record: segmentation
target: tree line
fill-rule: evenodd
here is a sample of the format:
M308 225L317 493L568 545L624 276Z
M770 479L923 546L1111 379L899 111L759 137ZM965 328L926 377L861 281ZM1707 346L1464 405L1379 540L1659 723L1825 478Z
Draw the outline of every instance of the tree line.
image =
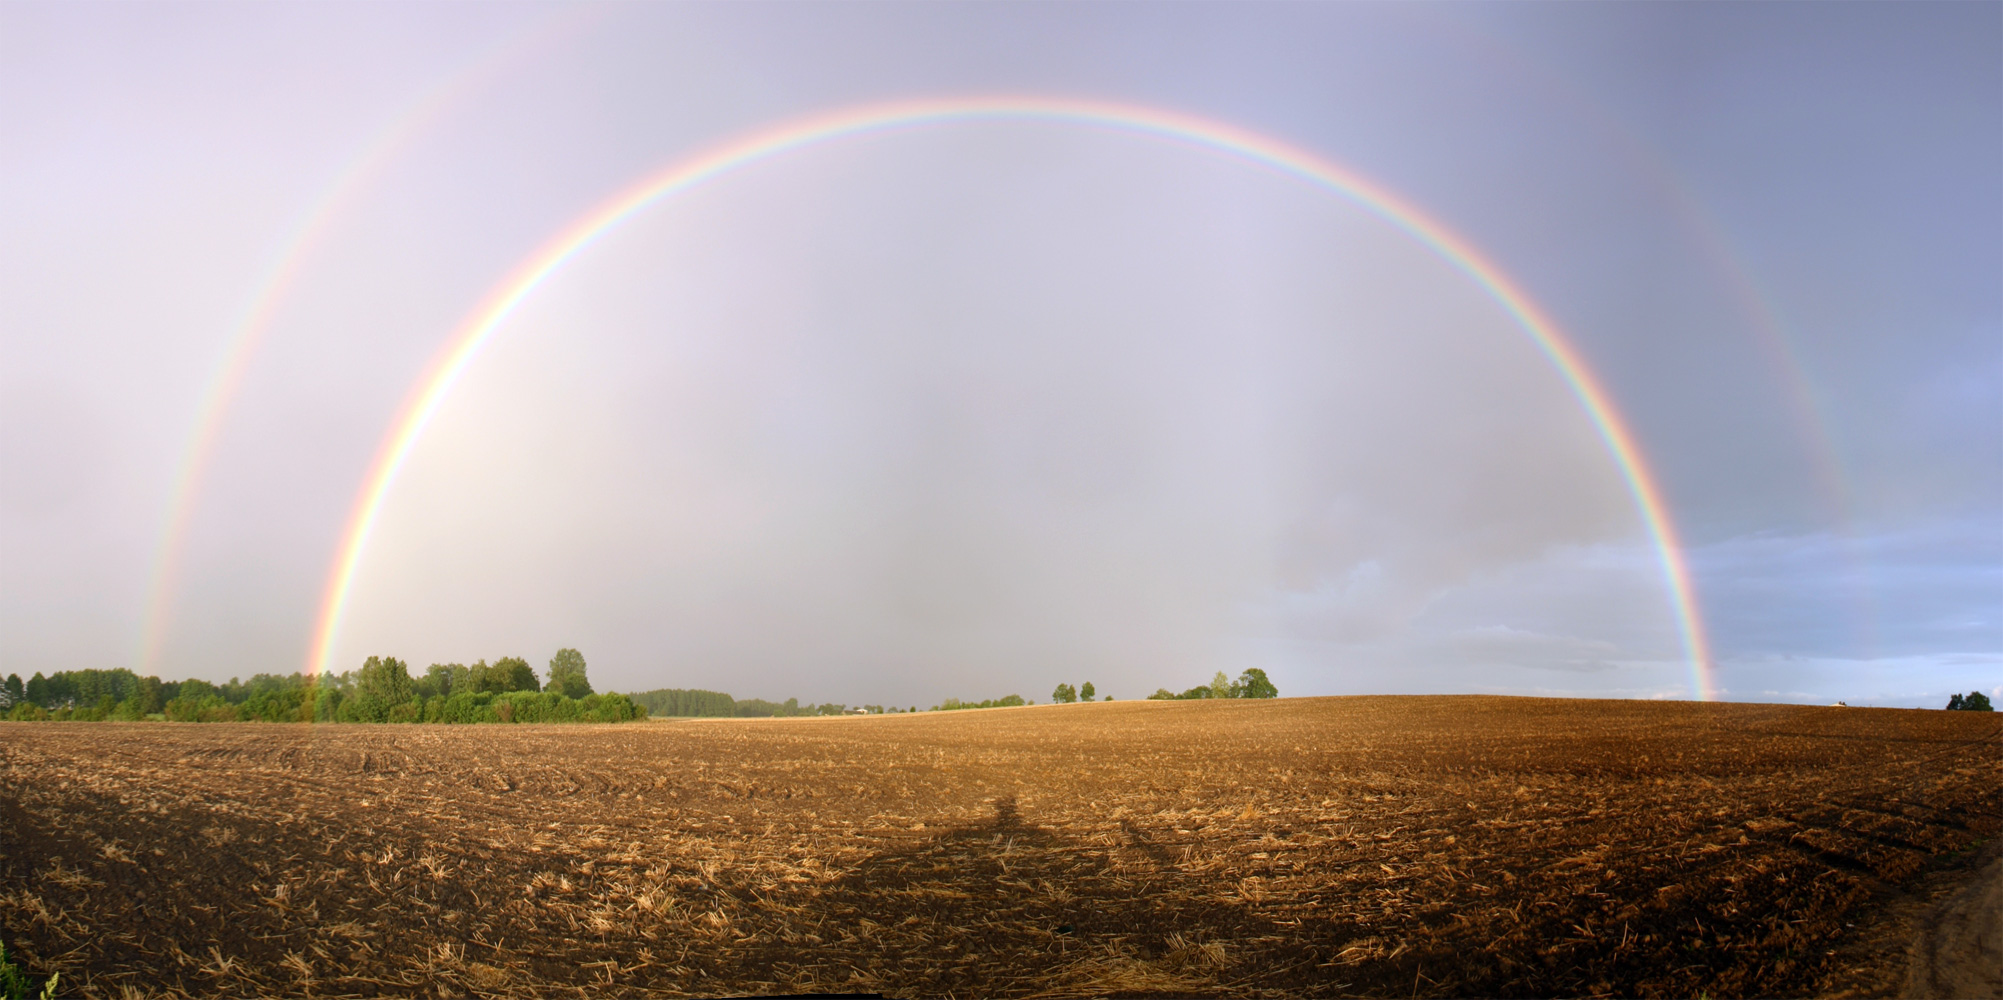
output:
M646 718L647 710L624 694L593 692L583 656L574 649L562 649L549 661L546 683L522 657L504 657L491 664L432 664L422 675L413 675L405 662L393 657L369 657L357 670L319 676L256 674L247 683L234 678L222 686L200 679L173 681L138 676L128 669L60 671L45 677L40 671L24 683L16 673L0 682L0 705L9 720L234 722L238 721L404 723L615 722Z
M852 706L834 703L802 706L796 698L779 703L758 699L738 700L726 693L700 689L660 689L632 694L633 700L655 717L785 717L918 712L916 705L904 709L874 705ZM1160 688L1150 699L1277 698L1278 690L1261 668L1248 668L1233 682L1220 670L1209 685L1199 686L1179 695ZM1031 705L1037 704L1014 693L1001 697L971 702L949 697L928 711L949 711ZM1093 701L1101 697L1092 682L1087 681L1075 687L1068 682L1058 684L1052 694L1052 703L1063 704ZM1105 701L1113 700L1112 695L1103 695Z
M1148 700L1189 700L1235 698L1275 698L1279 694L1277 689L1261 668L1248 668L1242 672L1236 681L1230 681L1222 670L1218 671L1209 684L1195 687L1178 694L1163 688L1148 696Z
M632 699L655 717L798 717L840 715L861 713L880 714L918 711L915 706L907 709L877 705L852 706L842 703L803 704L794 698L776 702L756 698L739 700L726 693L699 689L659 689L632 694Z
M697 689L660 689L632 694L632 699L655 717L801 717L858 714L905 714L919 712L918 706L901 707L870 704L853 706L840 703L802 704L796 699L788 699L783 703L757 699L736 700L726 693ZM969 701L949 697L927 711L949 711L1035 704L1014 693L999 698Z

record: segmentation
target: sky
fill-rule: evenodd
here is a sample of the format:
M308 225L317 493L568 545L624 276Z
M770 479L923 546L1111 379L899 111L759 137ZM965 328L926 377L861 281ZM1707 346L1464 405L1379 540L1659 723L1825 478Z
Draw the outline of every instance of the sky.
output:
M582 650L598 688L704 687L746 697L923 706L1087 682L1121 699L1260 667L1286 695L1465 693L1939 706L1950 692L2003 692L2003 7L1992 4L16 4L0 7L0 645L0 673L124 667L172 679L350 669L372 654L423 665ZM979 100L1113 109L1100 117L957 114L844 133L734 161L588 232L583 221L635 186L798 123L903 101L964 108ZM519 277L568 236L586 238L530 288ZM1318 180L1247 153L1255 145L1332 172ZM483 316L494 320L450 380L436 379ZM1549 321L1545 342L1509 307L1512 294ZM1176 119L1237 145L1133 124ZM1637 477L1657 492L1664 530L1652 532Z

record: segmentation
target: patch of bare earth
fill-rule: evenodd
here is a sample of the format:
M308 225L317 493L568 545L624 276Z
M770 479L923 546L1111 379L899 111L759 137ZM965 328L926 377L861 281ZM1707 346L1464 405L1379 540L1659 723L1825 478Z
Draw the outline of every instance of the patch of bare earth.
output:
M1902 965L1907 943L1881 938L1897 901L1971 866L1971 849L2003 829L1998 722L1976 713L1727 705L1430 697L1119 703L861 718L689 721L594 727L0 724L0 934L28 968L84 995L372 995L723 994L854 991L910 996L1288 995L1744 995L1902 992L1904 982L1860 980L1857 970Z

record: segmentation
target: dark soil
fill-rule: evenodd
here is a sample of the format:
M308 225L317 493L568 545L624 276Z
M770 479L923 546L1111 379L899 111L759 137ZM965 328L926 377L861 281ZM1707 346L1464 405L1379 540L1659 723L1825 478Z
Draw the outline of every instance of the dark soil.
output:
M0 937L32 973L61 971L66 994L379 995L881 992L894 995L1894 995L1901 992L1912 901L1974 871L1978 846L2003 830L2003 724L1987 714L1833 708L1442 697L1129 702L859 718L658 722L615 726L475 727L0 723Z

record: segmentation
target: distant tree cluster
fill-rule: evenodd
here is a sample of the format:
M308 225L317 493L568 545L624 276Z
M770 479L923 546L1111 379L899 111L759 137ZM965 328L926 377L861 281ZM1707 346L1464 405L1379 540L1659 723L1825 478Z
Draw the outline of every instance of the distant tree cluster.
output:
M698 689L658 689L636 693L630 697L653 717L700 718L741 717L806 717L863 714L901 714L918 712L916 705L904 708L874 704L850 705L840 703L802 704L795 698L782 703L759 699L735 699L727 693ZM1001 698L972 702L949 698L929 710L940 711L1030 705L1020 695L1012 694Z
M851 706L835 703L801 705L797 699L788 699L782 703L758 699L736 700L726 693L696 689L658 689L632 695L636 702L646 707L651 715L666 717L795 717L851 714ZM857 706L874 713L884 711L880 706Z
M1027 704L1023 698L1015 693L1000 698L983 700L978 702L962 701L956 698L948 698L938 705L932 707L931 711L948 711L1019 706Z
M1946 709L1952 711L1970 711L1991 712L1993 708L1989 698L1980 691L1975 691L1965 695L1955 694L1950 697Z
M1065 704L1094 701L1097 693L1092 682L1088 681L1075 688L1068 683L1060 683L1052 693L1052 702L1058 704ZM1112 696L1107 695L1104 700L1113 701Z
M551 683L546 691L525 659L507 656L490 665L433 664L422 676L413 676L405 663L393 657L370 657L358 670L322 676L260 674L220 686L200 679L166 682L123 669L65 671L46 677L38 673L24 684L15 674L0 684L8 720L236 722L240 721L400 723L614 722L645 718L647 711L623 694L592 694L582 654L567 648L551 660Z
M1191 688L1177 695L1164 687L1149 696L1149 700L1188 700L1234 698L1275 698L1279 694L1277 689L1261 668L1248 668L1242 672L1236 681L1229 681L1224 671L1218 671L1209 684Z
M660 689L633 694L633 699L648 710L649 716L674 717L732 717L738 715L738 705L729 694L699 689Z

